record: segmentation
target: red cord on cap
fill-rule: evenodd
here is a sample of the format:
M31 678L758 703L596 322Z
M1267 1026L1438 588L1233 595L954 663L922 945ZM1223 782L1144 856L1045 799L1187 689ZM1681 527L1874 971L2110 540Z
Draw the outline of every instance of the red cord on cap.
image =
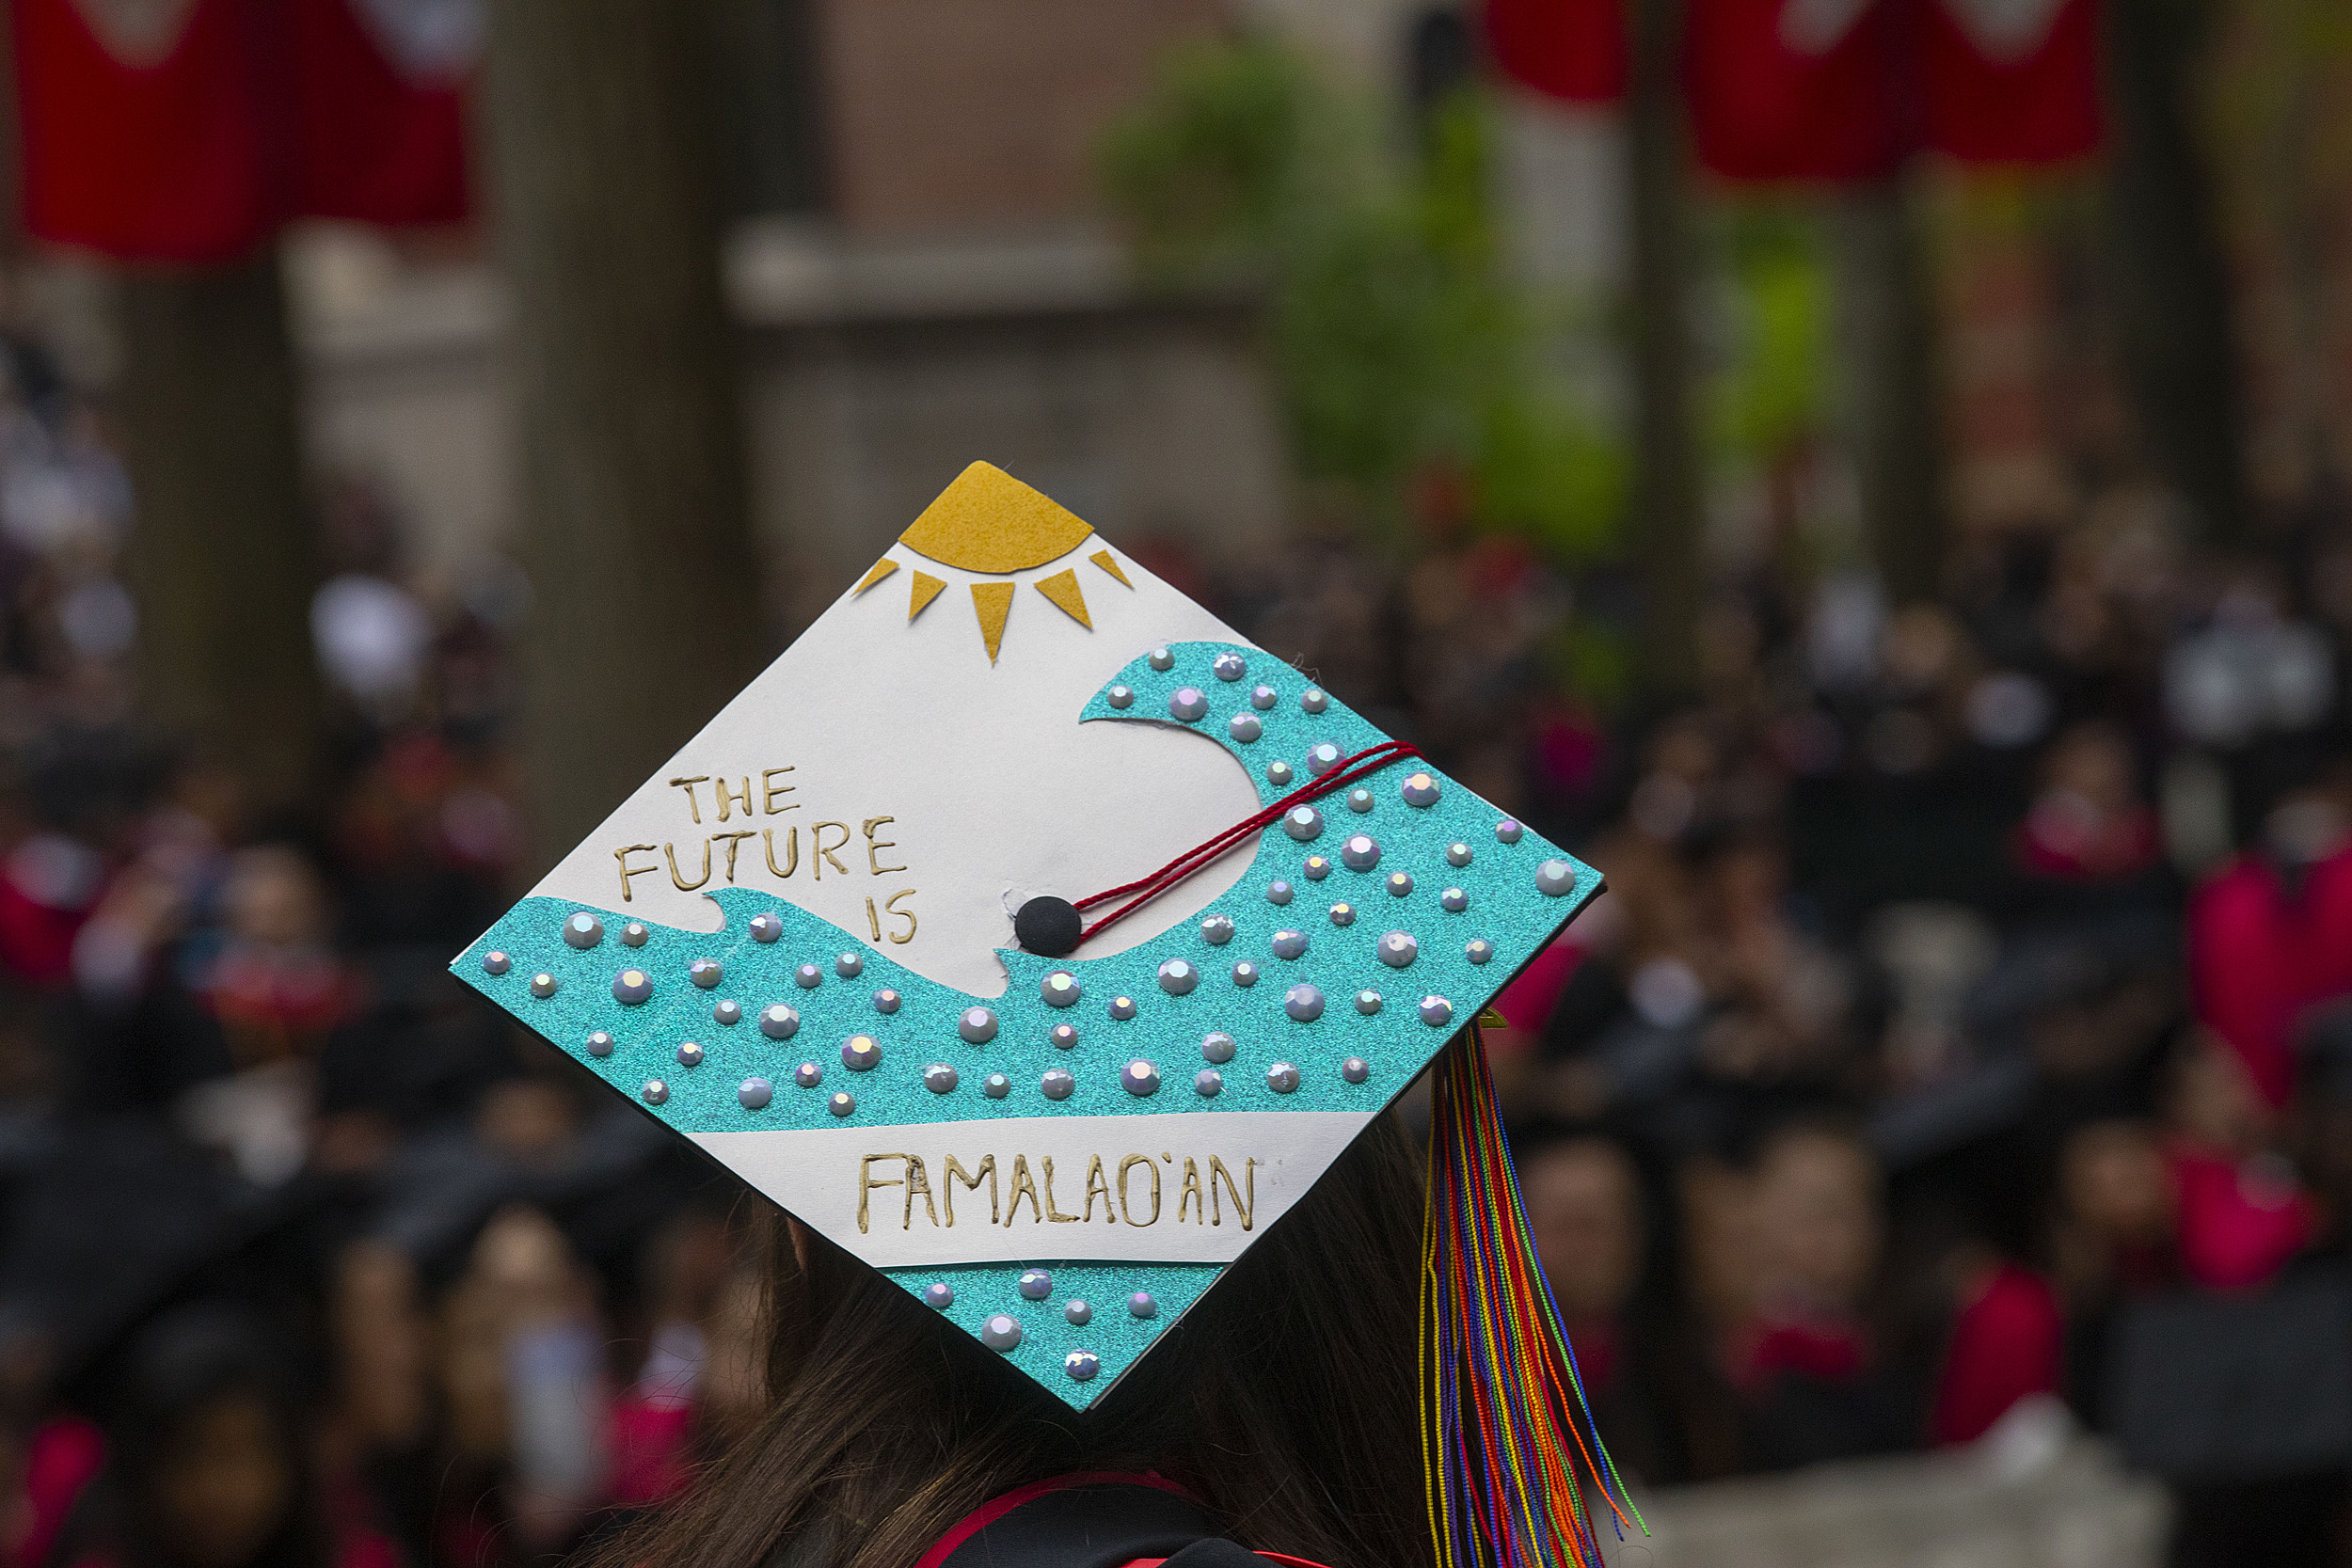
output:
M1078 942L1084 942L1226 853L1293 809L1342 788L1394 762L1422 754L1410 744L1390 739L1345 757L1324 774L1180 856L1144 879L1104 891L1074 902L1073 907L1080 911L1132 894L1130 900L1084 928Z

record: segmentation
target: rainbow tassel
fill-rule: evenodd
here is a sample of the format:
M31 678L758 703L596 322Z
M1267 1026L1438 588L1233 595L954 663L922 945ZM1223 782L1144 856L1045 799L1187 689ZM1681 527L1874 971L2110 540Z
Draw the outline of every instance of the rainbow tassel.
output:
M1536 1257L1503 1134L1480 1028L1475 1022L1437 1061L1426 1199L1420 1315L1422 1436L1428 1507L1438 1568L1601 1568L1601 1554L1579 1477L1589 1476L1610 1510L1620 1541L1628 1525L1649 1533L1599 1439L1558 1310Z

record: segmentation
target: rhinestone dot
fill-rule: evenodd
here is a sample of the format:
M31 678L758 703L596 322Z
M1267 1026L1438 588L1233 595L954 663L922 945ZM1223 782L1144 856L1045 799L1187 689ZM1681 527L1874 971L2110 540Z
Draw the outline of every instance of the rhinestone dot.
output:
M659 1079L647 1080L641 1091L641 1098L649 1105L660 1105L666 1102L670 1095L668 1085Z
M1246 661L1240 655L1229 652L1218 655L1213 661L1212 669L1216 677L1227 682L1237 682L1246 675L1248 667Z
M1344 1082L1353 1085L1359 1085L1366 1082L1370 1075L1370 1066L1362 1057L1349 1057L1342 1065L1342 1076Z
M1327 695L1319 689L1311 687L1301 693L1300 705L1303 710L1311 714L1322 714L1329 705Z
M854 1112L855 1106L854 1097L847 1091L835 1091L828 1100L827 1106L829 1113L837 1117L847 1117Z
M1231 918L1222 914L1211 914L1200 923L1200 930L1204 941L1214 946L1222 946L1229 942L1234 934L1234 925Z
M774 1004L762 1010L757 1021L761 1034L771 1039L780 1040L790 1038L800 1026L800 1017L796 1010L787 1005Z
M1171 650L1164 645L1151 650L1147 659L1150 668L1154 672L1165 673L1173 668L1174 656Z
M1328 859L1321 855L1314 855L1307 858L1302 865L1302 874L1310 879L1318 881L1327 878L1332 868Z
M1019 1321L1007 1314L994 1314L986 1319L979 1337L986 1347L1000 1352L1009 1352L1018 1347L1023 1338L1023 1330Z
M1064 1315L1069 1323L1076 1326L1085 1326L1089 1323L1092 1316L1092 1308L1088 1302L1080 1298L1073 1298L1065 1305Z
M795 1068L793 1075L795 1084L802 1088L811 1088L818 1085L822 1079L822 1068L815 1061L804 1061Z
M1040 998L1048 1005L1059 1008L1071 1006L1082 998L1083 990L1080 984L1070 972L1057 971L1047 974L1040 983Z
M1220 1065L1231 1061L1235 1054L1236 1043L1232 1036L1222 1031L1214 1031L1203 1037L1200 1053L1207 1062Z
M1458 841L1447 846L1446 858L1449 865L1457 869L1470 864L1473 859L1473 852L1468 844Z
M754 940L764 944L773 943L782 937L784 929L783 922L777 914L765 912L754 917L749 924L749 931Z
M1505 845L1515 845L1520 841L1524 832L1522 827L1516 819L1505 818L1498 824L1494 831L1497 840Z
M626 945L635 947L644 946L650 937L649 927L641 922L630 921L625 924L619 933L619 940Z
M1262 711L1269 710L1274 707L1279 700L1278 693L1270 686L1261 685L1253 689L1250 699L1252 706Z
M532 974L529 984L530 992L535 998L543 1000L550 998L557 993L558 982L554 975L545 971Z
M691 1068L699 1067L705 1058L704 1047L697 1043L689 1041L681 1043L676 1049L675 1058L682 1067Z
M1376 946L1377 955L1384 963L1395 968L1403 968L1410 965L1418 958L1418 940L1408 932L1392 930L1383 935Z
M894 1014L898 1011L902 1002L900 994L894 990L885 988L874 992L872 1000L873 1007L877 1013L886 1015Z
M714 1022L723 1026L732 1026L739 1023L742 1017L742 1009L739 1003L731 999L723 999L713 1006L712 1014Z
M1304 956L1309 949L1309 939L1303 931L1286 928L1275 932L1271 938L1270 948L1275 957L1289 960L1295 960Z
M856 952L845 952L835 957L834 969L837 975L845 979L858 977L864 969L864 958Z
M1483 965L1490 961L1495 952L1491 943L1484 939L1475 939L1466 944L1464 951L1465 958L1472 964Z
M1311 841L1319 836L1323 829L1323 816L1313 806L1302 804L1290 810L1283 817L1284 832L1294 840L1302 842Z
M1068 1050L1073 1048L1078 1040L1078 1032L1073 1023L1063 1022L1053 1026L1048 1033L1050 1042L1059 1049Z
M1009 1076L1000 1071L987 1075L982 1084L982 1093L987 1098L1000 1100L1009 1095L1012 1085Z
M1168 701L1168 710L1171 718L1185 722L1195 722L1205 717L1208 705L1205 694L1196 688L1184 687L1171 693Z
M1296 776L1295 770L1289 763L1278 760L1267 767L1266 775L1269 783L1277 786L1286 786L1292 784Z
M1371 812L1375 803L1375 799L1370 790L1362 786L1358 786L1346 792L1345 802L1350 811L1359 814Z
M1130 1022L1137 1016L1138 1008L1133 998L1123 995L1113 998L1107 1009L1109 1017L1116 1022Z
M1441 789L1436 776L1424 771L1417 771L1405 779L1401 791L1404 800L1411 806L1424 808L1434 805L1440 797Z
M1017 1281L1017 1289L1024 1298L1032 1301L1042 1301L1052 1294L1053 1284L1051 1273L1041 1268L1023 1271Z
M746 1110L758 1110L764 1108L771 1101L773 1092L771 1085L766 1079L755 1076L744 1079L737 1090L739 1101Z
M1433 1027L1441 1027L1450 1023L1453 1017L1452 1004L1442 996L1431 995L1423 998L1419 1006L1419 1013L1423 1022Z
M1310 984L1300 984L1293 987L1285 993L1284 1011L1292 1020L1302 1022L1312 1022L1320 1018L1324 1010L1325 999L1319 989Z
M1100 1358L1095 1353L1087 1351L1073 1351L1064 1357L1064 1366L1067 1375L1075 1381L1082 1383L1092 1381L1098 1374L1100 1370Z
M1230 737L1235 742L1245 744L1253 743L1263 737L1263 728L1262 721L1253 714L1238 714L1229 720L1228 728Z
M1352 904L1343 901L1333 904L1329 911L1329 918L1335 927L1344 927L1352 925L1358 913Z
M813 962L803 962L794 970L794 981L801 989L815 989L822 983L823 972L819 965Z
M926 1305L943 1312L952 1306L956 1298L953 1287L944 1281L936 1281L924 1287L922 1298Z
M936 1095L945 1095L953 1091L958 1085L960 1079L958 1071L951 1064L936 1063L924 1068L922 1080L926 1088Z
M1295 1091L1301 1082L1301 1075L1295 1067L1288 1063L1279 1062L1268 1068L1266 1074L1266 1085L1272 1092L1286 1095Z
M1539 867L1536 876L1537 890L1548 896L1560 897L1573 891L1577 880L1574 864L1563 858L1544 862Z
M1368 834L1359 833L1349 836L1343 844L1341 851L1342 862L1351 870L1360 872L1370 871L1377 865L1381 856L1381 850L1376 841Z
M1307 758L1308 767L1311 773L1318 777L1337 768L1343 759L1343 755L1336 744L1327 741L1317 743L1310 748Z
M705 958L692 960L688 967L689 977L696 987L707 990L714 988L720 984L723 977L723 966L716 960Z
M1132 1095L1141 1098L1155 1094L1160 1086L1161 1077L1155 1066L1147 1060L1137 1059L1128 1063L1120 1071L1120 1085Z
M1193 1085L1196 1094L1202 1098L1215 1098L1220 1093L1223 1086L1222 1076L1216 1069L1204 1068L1195 1074Z
M1066 1069L1053 1069L1045 1072L1041 1079L1041 1089L1046 1099L1057 1101L1067 1100L1075 1089L1075 1077Z
M610 1057L614 1048L614 1037L608 1032L599 1030L592 1033L586 1037L585 1048L590 1055L600 1058Z
M1245 960L1236 963L1232 971L1232 980L1237 987L1247 989L1255 985L1260 977L1260 971L1254 963Z
M1135 699L1135 694L1132 689L1124 685L1114 685L1105 692L1105 701L1110 707L1120 710L1125 710L1131 706Z
M1469 906L1469 897L1465 890L1458 887L1448 887L1441 892L1439 901L1441 909L1450 913L1459 913L1465 911Z
M563 934L565 943L577 949L588 949L598 945L604 938L604 927L599 918L592 912L583 911L571 915L564 922Z
M612 982L612 990L615 1000L626 1006L639 1006L649 1000L653 993L653 985L649 974L645 971L631 968L622 971Z
M1368 989L1358 991L1353 1002L1357 1011L1363 1016L1375 1016L1382 1008L1382 998L1378 992Z
M854 1071L868 1071L880 1064L882 1055L882 1047L871 1036L853 1035L841 1046L840 1054L844 1066Z
M1415 883L1413 878L1406 872L1397 871L1391 873L1385 880L1385 889L1390 895L1400 898L1407 896L1414 891Z
M512 969L512 958L504 951L493 950L485 954L481 961L483 971L494 976L503 975Z
M1156 1316L1158 1308L1154 1297L1148 1291L1137 1291L1129 1297L1128 1307L1131 1315L1138 1319L1150 1319Z
M1200 973L1197 967L1184 959L1172 958L1163 962L1158 968L1157 974L1158 983L1163 991L1173 996L1190 993L1199 984Z
M998 1023L995 1014L989 1008L977 1006L965 1009L959 1018L957 1027L960 1037L969 1044L984 1044L994 1038L998 1031Z

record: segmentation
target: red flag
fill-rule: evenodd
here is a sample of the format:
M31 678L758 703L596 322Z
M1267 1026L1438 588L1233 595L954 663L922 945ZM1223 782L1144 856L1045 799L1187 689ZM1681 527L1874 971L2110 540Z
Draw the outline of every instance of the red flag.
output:
M2102 141L2097 0L1923 0L1920 51L1929 143L1939 150L1971 163L2049 164L2088 156Z
M1505 76L1544 95L1571 103L1602 104L1622 97L1628 79L1623 0L1486 0L1483 18L1488 49L1495 65Z
M474 0L289 0L290 57L294 87L294 210L296 214L395 226L459 222L468 213L465 90L480 48L480 8Z
M93 248L121 259L186 263L219 262L246 255L271 230L278 214L249 8L242 0L14 0L13 10L26 229L37 239Z
M1893 0L1692 0L1687 15L1683 80L1695 152L1703 167L1735 181L1850 181L1891 174L1915 143L1904 81L1901 18Z

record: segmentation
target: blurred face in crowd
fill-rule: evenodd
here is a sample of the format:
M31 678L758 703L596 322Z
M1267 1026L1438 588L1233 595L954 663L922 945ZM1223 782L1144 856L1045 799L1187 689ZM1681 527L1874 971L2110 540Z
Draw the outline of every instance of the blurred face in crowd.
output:
M1562 1313L1573 1318L1596 1318L1620 1310L1632 1291L1640 1267L1641 1243L1638 1192L1630 1163L1618 1148L1597 1139L1581 1139L1541 1149L1522 1172L1522 1196L1544 1270Z
M2209 1033L2200 1030L2178 1062L2168 1118L2176 1130L2191 1141L2216 1149L2249 1152L2265 1138L2272 1118L2248 1070L2235 1053Z
M230 1392L198 1407L175 1433L161 1456L153 1504L161 1535L175 1560L190 1568L237 1568L252 1560L282 1526L293 1498L294 1475L276 1419L264 1401L252 1393Z
M346 1249L338 1262L335 1325L340 1351L342 1414L359 1438L372 1444L400 1448L421 1438L430 1414L427 1388L429 1346L413 1262L400 1250L383 1243L362 1241Z
M2043 764L2043 781L2046 793L2078 802L2099 816L2114 816L2131 809L2137 801L2135 760L2122 736L2109 725L2086 724L2069 730L2055 742Z
M297 948L322 941L326 927L325 894L314 870L298 852L278 846L263 846L242 850L233 858L225 897L230 928L242 940L271 946Z
M1753 1211L1765 1305L1849 1311L1857 1305L1876 1268L1880 1237L1877 1170L1867 1152L1851 1140L1830 1132L1804 1132L1782 1136L1767 1148L1755 1174Z
M2153 1131L2137 1123L2108 1122L2084 1127L2070 1138L2062 1157L2061 1188L2066 1210L2092 1243L2108 1248L2155 1245L2168 1235L2172 1220L2172 1191Z

